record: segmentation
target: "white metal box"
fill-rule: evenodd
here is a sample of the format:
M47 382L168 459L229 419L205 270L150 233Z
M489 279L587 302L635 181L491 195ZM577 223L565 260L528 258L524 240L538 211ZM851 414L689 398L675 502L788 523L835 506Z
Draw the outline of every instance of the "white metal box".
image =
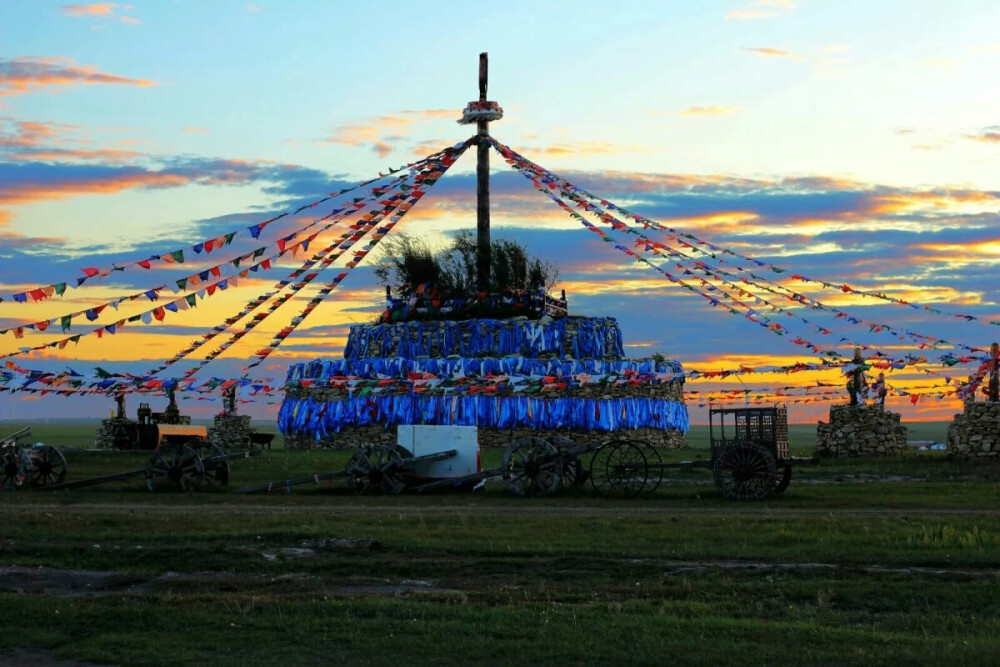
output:
M477 428L473 426L439 425L399 425L397 436L397 444L408 451L415 457L456 449L458 454L451 458L419 464L412 467L416 477L440 479L466 476L480 471L480 461Z

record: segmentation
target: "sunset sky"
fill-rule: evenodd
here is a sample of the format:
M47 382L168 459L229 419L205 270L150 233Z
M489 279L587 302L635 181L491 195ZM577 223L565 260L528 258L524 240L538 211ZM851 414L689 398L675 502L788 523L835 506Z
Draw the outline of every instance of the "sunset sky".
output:
M167 0L85 4L0 0L0 328L7 329L85 309L195 273L267 244L329 210L320 208L280 221L254 241L245 228L466 139L473 129L454 123L475 96L478 52L490 52L490 98L504 106L505 118L491 126L493 137L568 180L651 219L788 271L771 278L856 319L984 349L1000 332L990 321L1000 321L1000 87L1000 4L991 0L648 2L379 3ZM817 362L796 336L851 354L851 341L891 355L924 354L932 361L953 348L928 349L815 308L780 302L812 326L778 313L790 331L782 337L678 287L598 240L492 154L494 235L522 240L531 250L557 264L572 314L617 316L631 357L663 354L701 372ZM160 322L132 325L113 336L85 336L75 345L2 359L27 370L144 373L190 344L302 263L302 253ZM253 375L280 386L289 362L340 355L349 325L374 320L382 302L368 259ZM474 152L469 152L400 223L398 230L442 242L448 233L475 227ZM935 398L969 370L932 363L890 373L889 385L921 397L893 396L888 403L907 419L948 419L962 407L954 397ZM819 373L745 373L724 386L750 389L792 386L795 399L816 393L816 402L789 404L792 422L823 420L831 402L808 387L844 384L836 370ZM106 415L110 398L0 393L0 419ZM312 286L197 375L238 378L241 366L317 294ZM55 328L0 335L0 355L63 338L157 306L144 299L104 311L96 321L75 317L69 334ZM85 267L109 268L183 248L239 230L231 246L169 266L135 267L71 288ZM942 314L805 283L797 274L937 308ZM62 282L71 284L64 295L18 304L11 295ZM198 418L218 412L221 402L186 396L182 409ZM280 395L245 406L255 416L274 415ZM693 422L705 421L697 394L688 395ZM695 379L686 388L702 392L722 386Z

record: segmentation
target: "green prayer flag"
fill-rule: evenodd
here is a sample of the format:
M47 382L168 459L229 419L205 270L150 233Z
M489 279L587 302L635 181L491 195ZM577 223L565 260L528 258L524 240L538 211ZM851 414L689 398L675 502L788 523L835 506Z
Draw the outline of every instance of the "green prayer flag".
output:
M189 294L184 297L188 304L193 308L196 304L197 294Z
M70 328L72 317L69 315L62 316L60 321L61 327L63 332L67 332Z
M179 289L186 289L187 282L187 278L183 278L176 280L176 282L177 286L178 284Z
M62 283L58 283L54 285L56 295L61 296L64 294L67 288L67 283L63 282Z
M235 232L232 232L225 235L225 245L231 244L235 235Z
M178 250L169 254L175 261L179 263L183 263L184 259L183 250Z

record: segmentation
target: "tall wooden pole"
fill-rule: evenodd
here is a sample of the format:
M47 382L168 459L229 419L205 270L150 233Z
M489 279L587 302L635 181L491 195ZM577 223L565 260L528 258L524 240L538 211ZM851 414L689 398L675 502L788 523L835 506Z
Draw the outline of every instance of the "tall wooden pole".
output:
M478 133L477 168L477 289L481 292L489 292L491 259L489 158L489 145L487 139L489 135L489 120L482 119L477 122ZM484 104L487 100L488 70L488 55L484 51L479 58L479 101Z

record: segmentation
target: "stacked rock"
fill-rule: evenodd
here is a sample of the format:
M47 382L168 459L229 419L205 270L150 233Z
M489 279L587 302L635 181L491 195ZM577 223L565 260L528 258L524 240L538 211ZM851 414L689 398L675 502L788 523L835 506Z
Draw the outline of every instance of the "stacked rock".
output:
M817 426L817 454L828 456L891 456L900 453L905 447L907 439L907 428L900 423L900 414L885 410L882 405L837 405L830 408L829 423L819 422Z
M214 416L214 424L208 431L208 438L210 443L218 446L225 451L248 449L251 445L251 436L255 433L250 416L230 413L221 413Z
M278 423L287 448L322 446L346 449L379 442L395 442L395 426L402 424L455 424L479 426L480 445L506 445L521 435L566 436L581 444L606 439L622 432L663 447L682 447L689 420L683 400L684 370L677 361L649 359L633 360L623 357L621 333L614 318L544 317L536 321L521 317L506 319L477 319L461 321L418 321L352 326L343 359L315 361L290 367Z
M103 419L95 437L95 447L98 449L111 449L115 448L114 437L115 432L120 430L124 427L131 427L136 423L131 420L112 417L113 418Z
M962 414L956 414L948 430L948 450L956 457L967 459L975 459L1000 456L1000 403L966 401Z

